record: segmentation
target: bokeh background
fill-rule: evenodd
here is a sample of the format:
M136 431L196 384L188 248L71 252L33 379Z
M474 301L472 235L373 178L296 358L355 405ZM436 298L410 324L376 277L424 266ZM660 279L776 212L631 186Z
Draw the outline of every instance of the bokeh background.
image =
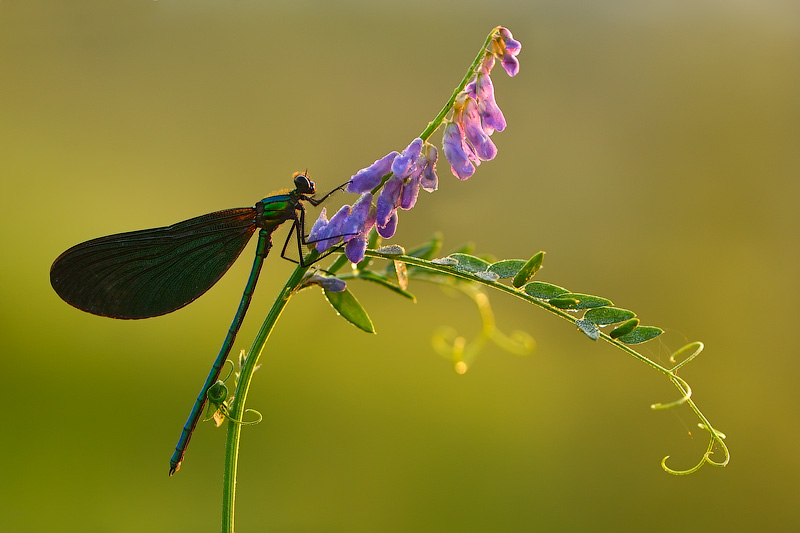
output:
M294 298L267 347L248 402L265 416L261 424L244 430L236 523L241 531L620 531L729 530L796 531L800 527L797 327L790 308L798 299L798 173L800 169L800 8L794 0L616 1L291 2L143 0L116 2L0 2L1 341L6 412L0 441L3 463L0 514L3 531L213 531L219 528L224 431L201 425L180 474L167 478L167 462L186 415L234 313L249 268L253 242L223 281L190 307L154 320L118 321L91 316L65 305L49 287L48 271L53 258L73 244L101 235L168 224L217 209L248 205L289 184L292 171L307 169L325 191L390 150L403 148L437 114L492 26L506 24L523 44L519 77L494 76L497 96L510 126L494 137L500 155L462 183L440 165L440 190L401 216L396 242L409 247L442 230L447 248L474 241L478 251L512 259L548 251L540 279L609 298L668 332L642 349L659 362L687 341L703 340L707 350L682 371L707 417L728 436L732 463L680 478L663 473L658 462L669 453L676 469L696 463L707 442L688 409L653 413L650 403L674 399L676 391L662 376L607 344L594 344L563 321L506 296L491 295L503 331L523 330L536 337L537 350L524 358L490 346L464 376L430 347L438 326L452 326L469 339L476 336L480 320L467 300L421 284L410 286L420 300L415 305L371 285L351 285L378 328L378 335L366 335L339 319L314 289ZM293 265L270 256L234 352L246 348Z

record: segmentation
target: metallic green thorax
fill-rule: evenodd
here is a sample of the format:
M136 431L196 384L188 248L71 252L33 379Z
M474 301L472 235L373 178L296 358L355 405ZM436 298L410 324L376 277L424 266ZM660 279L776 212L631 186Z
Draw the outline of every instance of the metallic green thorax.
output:
M283 223L289 220L297 220L298 216L297 214L298 210L302 210L301 200L306 201L308 198L296 189L286 194L280 194L265 198L257 203L255 207L256 211L256 226L263 230L267 230L270 233Z

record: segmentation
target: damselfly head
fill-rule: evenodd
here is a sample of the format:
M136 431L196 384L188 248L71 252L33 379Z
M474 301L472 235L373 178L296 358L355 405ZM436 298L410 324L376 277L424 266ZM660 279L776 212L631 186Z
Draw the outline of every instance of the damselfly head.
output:
M294 180L294 184L297 191L302 194L307 194L312 195L316 193L315 183L308 177L307 173L303 172L295 172L293 176Z

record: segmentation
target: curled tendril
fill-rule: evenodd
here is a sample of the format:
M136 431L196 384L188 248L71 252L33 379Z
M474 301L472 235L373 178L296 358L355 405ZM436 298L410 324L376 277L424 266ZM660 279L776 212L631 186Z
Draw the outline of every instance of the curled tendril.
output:
M519 330L512 331L510 335L506 335L499 330L495 330L492 340L497 346L512 354L519 355L528 355L535 349L536 345L535 339L526 332Z
M229 362L231 366L231 368L225 378L223 378L219 381L225 382L228 380L235 369L235 365L230 359L226 359L223 364L223 365L227 365ZM242 352L244 351L243 349Z
M468 365L464 360L466 340L463 336L458 335L457 331L451 327L440 327L434 333L431 340L434 350L443 357L453 362L456 372L462 374L466 372Z
M218 408L214 415L215 421L218 413L221 415L222 419L228 418L227 419L233 422L244 426L247 425L255 425L259 423L263 420L263 415L258 411L254 409L246 409L244 414L253 413L258 417L255 420L247 421L235 418L231 416L227 403L223 403ZM218 427L221 423L221 419L217 425Z
M709 425L700 422L697 426L709 432L711 436L707 449L698 463L689 469L681 470L671 469L666 463L670 456L666 456L662 459L661 464L662 468L668 473L675 475L687 475L695 472L707 463L713 466L722 467L726 466L730 459L729 452L724 442L726 436ZM715 461L710 458L714 455L717 444L724 457L722 461Z
M692 391L687 382L678 376L673 374L670 379L683 393L682 397L672 402L666 403L656 403L651 405L651 409L658 410L672 408L683 404L691 399Z
M670 362L674 363L678 360L678 356L694 348L694 352L681 362L675 365L671 370L672 374L680 368L692 360L704 350L704 344L699 341L695 341L684 346L673 353L669 358Z
M704 346L702 342L697 341L686 345L674 352L669 358L670 362L675 363L681 355L692 350L691 354L667 372L670 380L683 394L678 400L664 404L658 403L651 405L651 409L666 409L687 404L702 421L697 426L707 431L710 435L709 443L706 451L699 462L692 467L684 470L678 470L668 467L666 463L670 456L665 456L661 462L662 469L673 475L687 475L695 472L706 464L719 467L725 467L731 458L727 447L724 442L725 434L713 428L691 399L692 391L687 382L676 374L677 370L697 356L703 350ZM723 459L719 462L712 459L717 446L723 455Z
M448 327L439 328L432 338L434 349L441 355L452 362L457 373L462 374L466 372L474 359L485 347L489 340L505 351L518 355L526 355L532 352L535 347L535 341L530 335L521 331L514 331L509 335L502 333L497 327L488 297L479 287L471 284L458 284L453 286L472 300L478 309L482 324L480 333L473 341L469 342L452 328Z
M255 409L245 409L245 415L249 412L255 413L257 417L255 420L247 421L233 417L230 412L228 404L234 397L227 398L227 388L222 381L218 381L215 385L222 385L216 389L213 397L209 394L209 399L210 403L208 412L211 414L204 419L204 421L213 420L216 427L220 427L226 418L235 423L242 425L254 425L260 423L263 419L263 415Z
M260 423L263 419L263 415L258 411L251 409L246 409L244 413L252 412L257 415L257 419L252 421L246 421L232 417L228 405L233 400L233 396L228 397L228 389L225 383L235 371L235 365L231 360L226 360L224 364L231 363L231 368L227 376L223 379L218 381L208 389L207 396L209 403L208 416L202 420L207 421L213 420L217 428L221 425L226 418L241 425L254 425ZM242 366L246 359L245 350L241 350L239 357L239 365ZM235 372L235 380L238 381L239 373Z

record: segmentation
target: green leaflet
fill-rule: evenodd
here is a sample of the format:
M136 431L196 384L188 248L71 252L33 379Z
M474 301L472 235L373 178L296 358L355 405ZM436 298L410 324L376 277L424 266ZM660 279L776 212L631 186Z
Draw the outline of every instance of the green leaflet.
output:
M559 295L557 299L549 301L550 304L563 309L577 310L608 306L614 305L610 300L600 297L579 293L567 293ZM568 300L575 300L575 304L570 304Z
M625 335L618 337L618 340L626 344L637 344L645 342L654 338L663 333L663 329L653 326L639 326L631 332Z
M375 250L378 253L389 255L402 255L406 252L402 246L394 244L383 246Z
M487 270L488 272L492 272L498 275L501 279L514 277L525 264L525 260L508 259L510 260L501 260L490 265Z
M345 289L344 291L338 292L334 292L324 291L325 296L337 312L341 316L355 326L364 331L370 333L376 333L373 324L364 308L352 294L349 290Z
M577 327L591 339L596 341L599 337L600 333L599 329L596 324L583 318L576 320Z
M566 297L559 297L555 298L552 298L548 301L551 305L560 309L567 309L576 310L579 302L576 298Z
M549 300L564 294L569 294L568 290L562 287L548 283L535 281L524 286L523 290L529 295L538 299Z
M631 318L611 331L609 334L610 338L616 339L629 333L633 331L638 326L640 322L638 318Z
M489 271L482 271L474 273L476 276L485 281L492 282L496 282L501 277L497 273Z
M475 256L463 253L454 253L449 255L449 258L458 261L457 269L463 271L472 273L485 271L489 268L490 264L489 262Z
M588 309L582 318L588 320L599 326L623 322L632 318L635 317L635 313L629 310L613 307L601 307Z
M545 252L541 251L537 253L526 262L516 274L512 282L513 286L518 288L526 284L540 268L542 264Z

